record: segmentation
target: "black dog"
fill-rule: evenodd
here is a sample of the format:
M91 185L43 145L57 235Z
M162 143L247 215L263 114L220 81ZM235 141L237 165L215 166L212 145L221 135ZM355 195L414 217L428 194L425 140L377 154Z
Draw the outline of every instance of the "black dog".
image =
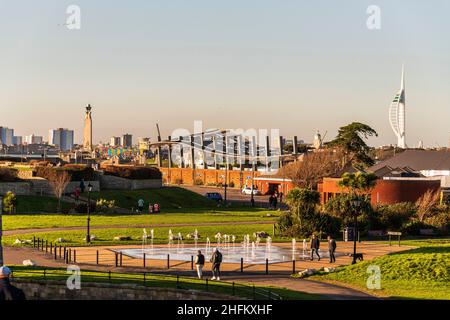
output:
M363 254L361 253L357 253L354 255L355 254L350 254L350 258L351 257L355 256L355 258L361 261L363 261Z

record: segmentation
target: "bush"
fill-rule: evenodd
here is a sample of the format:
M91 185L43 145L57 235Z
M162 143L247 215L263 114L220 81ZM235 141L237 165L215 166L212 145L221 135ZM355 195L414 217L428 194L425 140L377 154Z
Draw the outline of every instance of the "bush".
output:
M444 210L441 210L437 209L435 214L432 216L425 219L425 223L426 223L434 227L439 229L445 233L450 229L450 213L448 209Z
M194 185L195 185L199 186L204 184L202 179L197 178L197 179L194 180Z
M16 207L17 205L17 200L16 195L12 192L10 191L9 190L3 198L3 210L6 212L12 213Z
M66 171L71 177L71 181L77 181L86 180L88 181L93 180L94 174L94 170L90 167L83 165L65 165L67 166L59 167L39 166L34 169L36 176L49 180L57 173L62 171Z
M96 212L101 213L114 213L115 211L115 200L110 200L102 199L103 198L96 200L96 206L95 208Z
M378 207L377 210L380 216L380 222L386 229L391 231L398 230L402 229L404 225L408 223L415 214L416 207L413 203L404 202L390 205L383 205Z
M74 210L78 213L87 213L87 203L79 203L75 205ZM91 213L96 212L96 204L95 202L91 202L90 207L90 211Z
M227 185L231 188L234 188L235 186L235 185L234 181L232 181Z
M162 179L162 174L158 168L152 167L122 166L107 166L104 168L104 172L106 175L110 175L128 179L138 180L147 179Z
M413 220L415 221L411 221L405 224L402 230L403 231L407 233L409 235L413 235L415 236L420 235L420 229L429 229L433 228L431 226L419 221L420 220Z
M18 171L17 169L7 168L0 168L0 181L3 182L13 182L19 180L18 177Z

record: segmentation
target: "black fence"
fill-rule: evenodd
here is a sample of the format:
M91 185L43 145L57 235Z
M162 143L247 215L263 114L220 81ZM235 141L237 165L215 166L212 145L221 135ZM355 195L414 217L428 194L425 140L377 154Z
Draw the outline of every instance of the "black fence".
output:
M256 300L282 300L281 296L269 289L232 282L208 281L208 279L203 280L183 277L176 275L163 275L144 272L140 273L136 272L116 273L109 270L108 272L96 271L81 271L81 280L87 283L136 284L146 287L160 287L203 292L208 292L246 298ZM62 269L28 268L16 268L12 267L12 273L11 277L12 281L32 279L33 280L43 280L66 281L71 274Z
M88 252L77 253L76 249L62 245L55 244L39 238L34 237L32 244L34 248L47 253L55 260L62 260L65 264L74 263L80 263L90 265L109 267L132 268L142 268L148 271L152 266L144 253L139 265L139 259L133 258L131 264L126 264L127 258L129 262L131 258L123 254L120 250L116 251L111 250L109 254L101 253L99 250ZM308 259L277 262L271 262L266 258L263 267L253 264L244 264L244 258L241 257L239 267L232 272L241 273L247 272L264 274L266 275L278 273L289 274L295 274L298 270L303 269L302 262L310 260ZM194 256L191 256L190 261L171 261L171 257L167 253L166 262L160 265L159 271L162 268L175 270L177 267L181 267L185 270L189 269L194 270Z

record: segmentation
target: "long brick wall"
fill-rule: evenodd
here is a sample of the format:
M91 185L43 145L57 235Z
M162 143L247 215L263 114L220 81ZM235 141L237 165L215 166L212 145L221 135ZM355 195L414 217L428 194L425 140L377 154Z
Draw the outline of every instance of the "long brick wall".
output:
M227 182L229 185L233 183L235 187L242 188L246 183L248 181L247 185L250 185L252 171L231 170L199 169L185 168L159 168L163 175L163 182L170 184L183 184L192 185L197 184L210 185L225 184L225 174L227 174ZM256 177L262 174L255 172L254 175Z

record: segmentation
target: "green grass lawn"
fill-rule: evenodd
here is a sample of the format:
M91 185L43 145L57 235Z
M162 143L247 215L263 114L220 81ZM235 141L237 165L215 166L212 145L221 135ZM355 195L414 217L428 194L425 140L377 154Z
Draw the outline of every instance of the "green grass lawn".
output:
M40 212L49 213L55 213L57 210L57 200L55 197L47 196L25 196L17 195L17 202L16 213L42 213ZM67 211L72 208L73 204L62 201L61 203L63 211Z
M187 227L167 227L154 229L154 244L167 244L168 240L169 228L175 234L181 232L184 238L189 233L193 233L197 228L200 238L199 242L206 242L206 238L209 237L212 243L216 242L214 236L219 232L222 234L236 235L236 243L242 242L244 235L249 234L252 236L255 231L264 231L272 235L272 225L250 224L252 225L234 225ZM110 228L106 229L99 229L91 230L91 234L95 235L97 239L92 241L92 245L135 244L141 244L143 232L143 228L127 228L119 229ZM67 242L63 245L72 246L76 246L85 245L84 238L86 234L86 230L69 230L64 231L40 232L10 236L3 236L3 242L7 245L12 245L17 238L22 239L31 239L35 236L53 243L59 238L64 238ZM114 236L128 236L133 239L130 241L113 241ZM184 243L192 243L195 241L185 239ZM274 238L274 241L280 241L285 239ZM150 233L151 227L147 227L147 232Z
M163 224L173 224L186 223L193 224L197 223L245 221L255 221L255 223L262 221L276 221L277 212L254 208L245 208L225 209L199 209L182 212L175 212L155 214L93 214L91 220L91 225L96 226L140 225ZM62 227L83 226L86 224L86 214L17 214L13 215L3 215L3 229L7 230ZM270 218L266 215L270 213Z
M196 193L179 187L164 187L160 189L134 190L107 190L91 193L92 199L97 199L101 198L109 200L115 200L116 206L127 209L136 208L138 200L142 198L145 202L145 206L147 209L149 203L159 203L162 211L177 210L189 208L211 208L216 207L216 202L208 199L202 195Z
M234 295L245 298L253 299L253 286L236 284L234 290L232 283L228 282L209 281L207 287L205 281L186 277L179 277L178 282L176 276L169 276L146 273L144 282L144 273L112 273L110 281L107 273L103 272L82 270L81 275L83 283L100 283L127 284L133 284L144 285L149 287L172 288L191 290L205 291L229 295ZM23 280L45 280L66 281L68 276L66 269L45 268L45 278L44 276L44 267L37 267L11 266L15 278ZM272 297L276 294L284 300L323 299L323 297L304 293L283 288L279 288L268 286L255 286L255 299L265 299L268 295L270 291Z
M394 253L350 266L341 267L334 273L320 275L311 277L313 279L342 283L350 285L373 294L396 299L450 299L450 240L434 239L436 240L414 240L402 242L405 245L411 245L418 246L418 248L398 253ZM368 290L366 284L368 276L367 267L371 265L378 265L381 270L381 290Z

